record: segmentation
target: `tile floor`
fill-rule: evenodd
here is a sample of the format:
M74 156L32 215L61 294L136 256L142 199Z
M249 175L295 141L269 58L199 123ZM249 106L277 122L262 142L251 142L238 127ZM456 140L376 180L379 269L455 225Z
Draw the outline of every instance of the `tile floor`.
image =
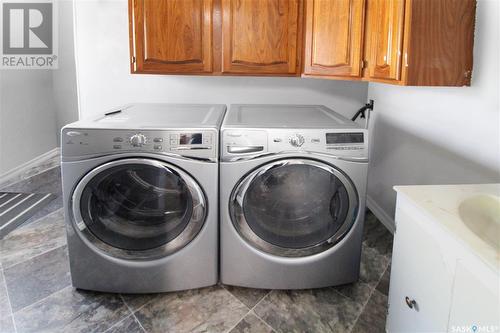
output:
M19 332L230 332L383 332L386 318L392 243L392 236L369 211L367 215L362 255L360 281L354 284L328 288L296 291L260 290L219 285L207 288L173 293L145 295L125 295L98 293L76 290L71 286L62 209L59 167L55 167L2 189L4 191L21 191L35 193L54 193L59 197L19 228L0 241L0 333Z

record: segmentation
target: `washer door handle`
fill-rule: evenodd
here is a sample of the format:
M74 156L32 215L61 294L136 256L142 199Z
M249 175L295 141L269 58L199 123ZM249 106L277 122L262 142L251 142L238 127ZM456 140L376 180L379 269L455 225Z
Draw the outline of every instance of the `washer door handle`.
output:
M233 154L249 153L253 153L260 152L264 150L264 146L227 146L227 152Z

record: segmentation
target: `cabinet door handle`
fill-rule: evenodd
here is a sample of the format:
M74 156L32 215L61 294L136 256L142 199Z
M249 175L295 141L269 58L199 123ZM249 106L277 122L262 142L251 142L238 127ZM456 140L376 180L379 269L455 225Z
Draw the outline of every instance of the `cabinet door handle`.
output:
M413 309L417 305L416 301L411 299L407 296L405 297L405 301L407 305L410 309Z

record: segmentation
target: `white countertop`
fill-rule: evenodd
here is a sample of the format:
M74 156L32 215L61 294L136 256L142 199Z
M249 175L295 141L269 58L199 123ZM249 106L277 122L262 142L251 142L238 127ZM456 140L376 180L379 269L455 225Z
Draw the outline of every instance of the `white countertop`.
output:
M395 186L394 188L398 193L398 195L402 195L419 208L434 221L444 227L455 238L462 243L469 247L472 252L492 268L498 272L500 269L500 252L482 239L469 229L464 223L460 217L459 212L459 207L461 202L468 198L483 194L490 195L500 196L500 184L476 184L472 185L439 185Z

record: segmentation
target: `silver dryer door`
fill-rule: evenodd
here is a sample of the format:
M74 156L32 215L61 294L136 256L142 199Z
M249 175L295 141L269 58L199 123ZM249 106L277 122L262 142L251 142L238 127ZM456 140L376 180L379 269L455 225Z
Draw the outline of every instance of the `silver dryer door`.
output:
M352 182L341 172L328 164L310 159L286 159L271 162L258 168L243 178L233 191L229 205L233 225L241 236L251 245L265 252L279 256L290 257L298 257L311 255L327 250L336 244L350 229L356 218L358 210L358 197Z
M129 158L109 162L94 169L81 180L74 191L72 199L72 209L75 226L82 236L93 245L105 253L118 258L131 259L152 259L162 257L174 252L185 246L198 234L204 223L206 215L206 201L203 191L194 179L184 171L172 165L152 159L140 158Z

